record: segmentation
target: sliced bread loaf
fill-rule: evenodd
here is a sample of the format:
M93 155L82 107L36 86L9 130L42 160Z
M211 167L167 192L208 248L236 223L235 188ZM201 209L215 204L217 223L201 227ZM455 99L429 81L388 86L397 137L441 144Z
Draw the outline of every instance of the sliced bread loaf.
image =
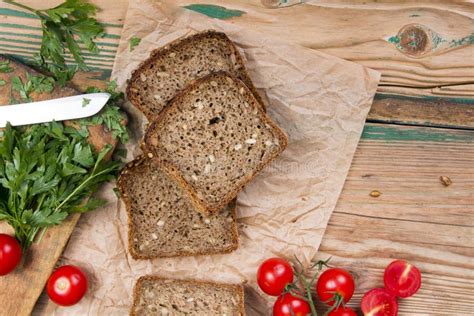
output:
M172 173L189 192L198 210L205 214L211 214L217 212L236 197L241 188L260 170L283 151L287 144L287 138L283 131L263 112L254 96L243 82L227 73L219 72L204 77L178 95L150 126L146 131L144 149L172 166Z
M150 121L156 117L166 105L177 93L195 80L213 72L221 70L228 71L247 84L263 108L263 103L248 75L241 56L230 39L223 33L212 31L206 31L175 41L162 48L156 50L133 72L127 88L127 96L131 103L143 112Z
M164 166L160 166L156 160L142 157L130 162L122 171L117 183L127 210L129 221L129 251L134 259L147 259L157 257L167 257L208 254L227 253L235 250L238 246L238 235L235 214L235 203L233 202L226 206L219 214L206 218L196 211L188 195L183 192L183 188L168 175Z
M186 315L220 316L224 315L231 316L241 316L245 315L244 301L244 293L242 285L225 284L188 280L181 280L165 279L153 276L145 276L139 278L135 286L134 291L133 304L130 315L134 316L157 315L171 315L175 316Z

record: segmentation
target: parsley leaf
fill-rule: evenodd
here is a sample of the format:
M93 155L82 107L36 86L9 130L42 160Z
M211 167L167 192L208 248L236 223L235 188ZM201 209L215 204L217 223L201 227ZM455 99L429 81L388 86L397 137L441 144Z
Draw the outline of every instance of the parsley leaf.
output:
M84 98L83 97L82 106L83 107L85 107L90 104L91 100L92 99Z
M18 91L20 95L21 99L25 100L29 102L31 101L30 95L32 92L43 93L51 93L54 89L54 78L46 77L41 75L35 76L27 73L27 80L24 82L19 76L15 76L11 78L12 85L12 89Z
M1 79L0 80L0 86L2 86L6 85L7 82L5 80Z
M9 65L10 61L8 60L4 60L6 61L0 61L0 73L8 73L13 71L13 70Z
M97 54L99 50L95 42L95 39L104 35L104 27L94 18L97 8L93 5L82 0L68 0L54 8L43 10L37 10L13 0L3 0L6 2L32 12L40 18L43 33L40 51L35 57L35 63L51 72L62 86L75 75L74 74L78 69L86 71L88 68L84 61L82 54L83 48L93 53ZM77 67L67 67L64 56L67 51L72 55L77 64Z
M135 47L139 45L141 41L141 38L135 37L135 36L131 38L129 42L130 44L130 52L132 52L135 48Z
M59 121L23 127L13 127L9 124L0 134L0 220L5 220L14 228L16 237L24 249L28 248L33 242L38 234L43 233L46 228L62 223L70 213L90 211L104 204L102 200L87 198L96 191L99 185L112 179L118 170L121 162L115 161L106 161L105 157L112 147L107 145L100 153L95 153L87 142L87 138L66 128Z

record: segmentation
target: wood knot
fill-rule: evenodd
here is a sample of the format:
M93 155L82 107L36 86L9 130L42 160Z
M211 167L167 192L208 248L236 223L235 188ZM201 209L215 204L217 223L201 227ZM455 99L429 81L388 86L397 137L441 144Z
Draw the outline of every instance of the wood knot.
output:
M411 56L420 56L426 53L431 50L431 39L429 34L427 28L422 25L416 24L409 24L401 28L397 36L399 40L399 44L397 47L404 53Z

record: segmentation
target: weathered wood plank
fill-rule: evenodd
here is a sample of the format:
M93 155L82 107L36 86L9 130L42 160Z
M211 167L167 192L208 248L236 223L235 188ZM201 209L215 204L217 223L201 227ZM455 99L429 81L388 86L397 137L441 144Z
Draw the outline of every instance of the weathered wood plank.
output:
M474 129L474 99L455 97L409 97L398 95L381 94L377 93L374 99L371 110L368 115L368 120L373 121L428 126L453 127L459 128Z
M201 4L199 12L212 16L214 11L228 10L240 13L227 20L231 23L248 27L273 36L346 59L357 62L382 72L381 84L385 92L397 92L404 91L404 86L425 88L417 92L426 95L436 94L431 90L441 86L460 86L459 95L472 96L474 75L473 45L472 4L466 3L451 4L447 2L434 4L416 3L402 3L384 6L375 4L361 5L356 4L350 5L342 1L331 4L327 1L322 4L318 1L277 9L267 9L259 1L211 0L177 0L178 5L187 6ZM407 89L405 94L413 93L412 89ZM205 5L213 5L218 7L208 7L204 11Z
M341 196L327 228L318 256L322 259L332 256L334 265L346 267L355 274L357 286L356 293L349 306L357 307L364 292L374 287L383 285L383 268L396 257L411 261L421 269L423 276L423 287L413 298L400 300L400 315L469 315L474 309L474 302L464 299L474 294L474 248L472 242L474 234L474 131L469 131L376 124L367 124L364 135L359 144ZM449 176L454 182L446 188L439 181L439 175ZM378 190L383 194L377 198L368 196L372 190ZM422 135L418 140L412 137Z

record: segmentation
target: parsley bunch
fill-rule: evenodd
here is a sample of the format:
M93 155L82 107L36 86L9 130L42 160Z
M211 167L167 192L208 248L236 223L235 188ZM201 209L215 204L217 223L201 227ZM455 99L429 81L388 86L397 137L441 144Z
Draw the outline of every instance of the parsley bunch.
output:
M120 162L114 161L107 161L103 158L113 148L106 146L100 153L95 153L83 135L77 130L57 122L52 122L47 124L33 125L21 128L14 128L8 125L0 134L0 220L5 220L14 228L16 237L25 250L31 245L38 233L43 232L50 226L60 224L70 213L90 211L104 204L104 201L93 198L86 199L96 190L99 185L112 179L120 166Z
M81 51L84 48L93 53L98 53L98 48L95 42L95 38L103 36L104 32L104 27L94 18L97 8L93 5L81 0L68 0L56 7L44 10L38 10L12 0L4 0L4 2L11 4L32 12L40 18L43 33L40 53L35 56L35 60L37 64L51 72L59 83L63 85L72 78L78 68L87 72L88 69L84 61ZM66 65L64 56L66 49L71 53L77 64L77 67L70 68Z

